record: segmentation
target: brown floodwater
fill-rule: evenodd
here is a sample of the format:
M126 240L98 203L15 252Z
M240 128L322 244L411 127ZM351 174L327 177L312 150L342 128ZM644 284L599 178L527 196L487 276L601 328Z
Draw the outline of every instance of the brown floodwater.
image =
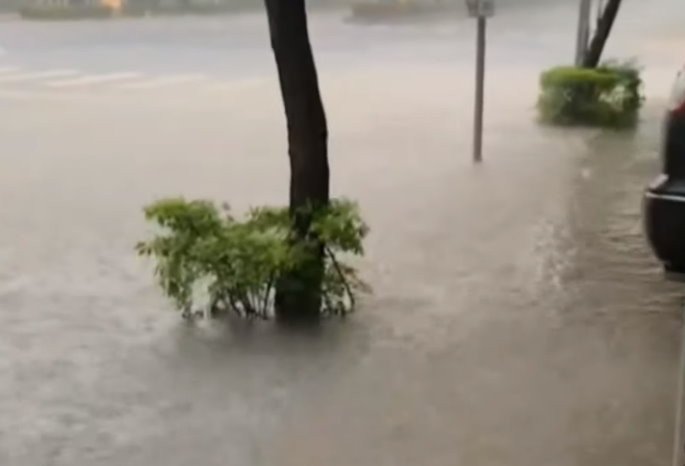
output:
M484 165L470 164L473 69L473 24L464 18L435 24L361 26L344 23L336 12L311 17L330 130L333 193L357 199L372 229L361 270L374 289L357 314L307 333L292 333L268 324L229 322L184 324L155 288L149 264L134 256L133 245L149 232L139 209L152 199L180 194L228 201L235 208L286 201L288 176L283 115L261 15L216 19L195 18L72 24L3 23L0 41L0 220L0 462L3 466L372 465L667 465L671 451L682 288L665 280L641 237L640 189L656 173L662 108L680 58L672 50L682 38L674 27L682 6L655 12L633 1L627 4L609 53L637 57L645 66L649 99L636 133L552 129L536 125L534 109L538 71L572 57L575 5L509 9L492 21L490 30Z

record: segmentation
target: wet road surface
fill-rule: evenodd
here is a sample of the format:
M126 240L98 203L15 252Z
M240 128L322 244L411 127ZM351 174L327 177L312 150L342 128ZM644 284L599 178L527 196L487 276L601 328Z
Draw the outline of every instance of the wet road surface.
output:
M175 56L178 72L222 74L228 82L217 90L188 85L135 92L93 82L71 89L40 89L16 82L0 86L0 429L0 464L13 466L120 465L456 465L664 465L670 460L682 286L664 281L643 242L639 220L640 187L655 173L661 111L677 58L658 44L678 44L666 17L642 26L627 22L612 45L614 52L643 51L650 98L640 130L634 135L542 128L533 122L537 72L572 55L572 24L560 27L570 8L502 17L491 29L485 164L474 168L469 161L472 74L470 28L334 28L331 15L314 22L323 89L330 120L333 191L359 200L373 230L362 269L375 290L357 315L305 334L237 322L184 325L154 287L148 265L133 255L132 245L147 233L139 208L154 198L178 194L227 200L238 210L255 204L284 202L288 181L281 106L267 51L249 48L250 74L208 68L186 51ZM20 49L36 37L16 26L5 59L29 68L37 63L101 71L86 43L54 44L53 53ZM160 71L170 60L123 54L122 63L110 62L107 74L135 65L142 74ZM243 40L260 37L259 18L238 19ZM523 34L535 26L540 31L540 47L528 46ZM64 50L75 61L47 63ZM171 48L158 44L160 57L171 57ZM71 31L50 30L54 37L71 37ZM634 31L656 31L648 41ZM625 12L644 12L631 2Z

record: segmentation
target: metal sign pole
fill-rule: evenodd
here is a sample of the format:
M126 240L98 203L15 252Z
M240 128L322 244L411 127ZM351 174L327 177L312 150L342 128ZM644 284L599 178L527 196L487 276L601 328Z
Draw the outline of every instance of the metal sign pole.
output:
M473 154L473 161L479 164L482 160L483 119L484 115L484 90L485 68L486 32L487 19L483 16L478 16L477 21L476 65L475 107L474 112Z
M483 130L484 100L485 65L486 45L486 38L487 18L494 15L494 0L466 0L467 5L470 16L477 19L476 54L475 95L473 140L473 161L479 164L482 160Z
M576 66L582 66L588 44L590 32L590 18L591 14L592 0L580 0L576 44L576 51L575 62Z

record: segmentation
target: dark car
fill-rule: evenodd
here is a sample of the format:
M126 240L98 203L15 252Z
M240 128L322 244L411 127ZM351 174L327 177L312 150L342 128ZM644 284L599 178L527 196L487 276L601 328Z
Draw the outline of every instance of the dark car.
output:
M664 127L662 150L662 173L647 187L644 197L644 218L646 234L652 248L667 272L685 273L685 69L682 69L677 76Z

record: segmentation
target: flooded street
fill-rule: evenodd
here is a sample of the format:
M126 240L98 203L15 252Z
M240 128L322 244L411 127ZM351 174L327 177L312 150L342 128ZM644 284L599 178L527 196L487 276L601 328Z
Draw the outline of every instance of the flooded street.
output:
M68 24L3 23L0 37L0 251L0 466L300 465L554 466L665 465L671 458L683 285L666 282L643 241L640 219L641 187L656 173L661 113L679 62L677 25L685 10L674 1L658 13L629 0L608 51L610 56L636 56L644 66L649 98L636 134L543 128L534 122L538 71L572 58L576 5L506 8L490 25L484 165L470 164L474 24L465 18L427 25L365 26L346 24L336 12L310 18L330 127L333 194L358 199L372 230L361 269L374 290L357 314L306 334L283 331L270 324L219 323L184 324L153 284L150 264L136 257L132 246L149 232L140 208L155 198L178 195L226 200L236 209L287 201L288 174L283 113L262 15Z

